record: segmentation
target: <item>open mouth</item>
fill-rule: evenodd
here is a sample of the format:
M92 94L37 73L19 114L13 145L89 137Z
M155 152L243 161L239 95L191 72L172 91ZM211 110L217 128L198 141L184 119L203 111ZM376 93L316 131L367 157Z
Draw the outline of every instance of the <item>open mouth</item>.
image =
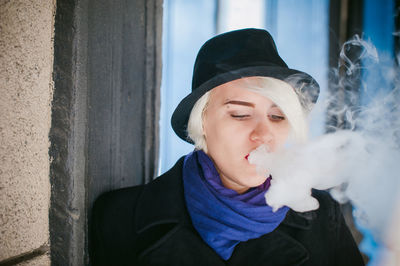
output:
M248 153L245 157L246 160L248 160L249 155Z

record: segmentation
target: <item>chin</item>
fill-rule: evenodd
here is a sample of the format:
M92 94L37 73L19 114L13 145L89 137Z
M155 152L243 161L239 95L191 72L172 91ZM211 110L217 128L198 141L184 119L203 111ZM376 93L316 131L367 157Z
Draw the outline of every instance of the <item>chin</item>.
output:
M266 181L267 177L262 176L258 175L253 175L250 179L250 180L248 179L246 180L251 182L246 182L246 184L245 185L249 187L257 187L261 185Z

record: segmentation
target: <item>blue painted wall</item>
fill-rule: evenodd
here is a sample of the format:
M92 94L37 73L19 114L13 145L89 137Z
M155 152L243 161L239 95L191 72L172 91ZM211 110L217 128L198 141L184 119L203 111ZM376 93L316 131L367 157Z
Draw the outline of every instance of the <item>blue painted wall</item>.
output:
M390 81L390 77L386 76L391 74L390 70L392 70L395 63L394 58L394 19L395 13L393 0L383 0L379 1L371 0L364 0L363 39L370 42L377 49L379 60L376 64L373 60L366 59L363 63L364 67L363 75L364 87L362 98L362 103L367 104L371 98L380 93L390 91L393 87Z
M216 0L164 0L163 44L163 67L161 91L160 137L160 164L159 172L162 173L169 169L182 156L193 150L193 146L188 144L177 137L173 131L170 122L173 111L183 97L184 98L191 90L191 82L193 66L197 52L205 41L215 35L216 21Z
M362 78L363 86L361 93L361 102L364 106L377 96L381 94L386 94L392 90L396 84L393 84L390 75L394 73L392 71L395 63L394 58L395 54L394 49L394 38L393 34L395 30L394 24L395 8L395 4L393 0L364 0L363 23L363 39L371 43L376 49L379 59L378 63L368 58L362 61L363 67ZM381 265L381 260L385 253L385 248L374 240L372 236L368 230L359 226L360 231L363 233L364 237L360 245L360 250L366 254L370 260L368 266L376 266Z

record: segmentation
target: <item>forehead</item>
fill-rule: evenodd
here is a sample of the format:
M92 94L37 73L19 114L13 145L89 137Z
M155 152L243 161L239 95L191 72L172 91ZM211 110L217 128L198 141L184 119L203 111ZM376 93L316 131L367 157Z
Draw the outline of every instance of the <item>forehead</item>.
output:
M264 104L272 102L271 100L264 96L248 89L253 88L258 85L255 79L250 77L232 81L218 86L211 90L210 103L223 103L227 101L233 100L237 100L246 101L256 104L260 102Z

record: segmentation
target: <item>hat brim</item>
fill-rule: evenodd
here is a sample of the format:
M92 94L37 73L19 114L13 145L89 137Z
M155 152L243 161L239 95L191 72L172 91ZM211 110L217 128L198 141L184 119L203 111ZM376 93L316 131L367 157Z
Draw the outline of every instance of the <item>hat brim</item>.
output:
M251 67L245 67L217 75L204 83L197 88L193 88L192 92L188 95L179 103L172 116L171 120L171 124L174 131L181 139L192 144L194 142L187 136L187 125L191 111L195 103L208 91L216 87L228 82L246 77L259 76L275 78L284 81L290 77L295 75L302 79L305 82L313 86L307 86L317 92L305 92L314 97L309 101L315 103L318 97L319 89L318 83L309 75L303 72L293 69L275 66L253 66Z

